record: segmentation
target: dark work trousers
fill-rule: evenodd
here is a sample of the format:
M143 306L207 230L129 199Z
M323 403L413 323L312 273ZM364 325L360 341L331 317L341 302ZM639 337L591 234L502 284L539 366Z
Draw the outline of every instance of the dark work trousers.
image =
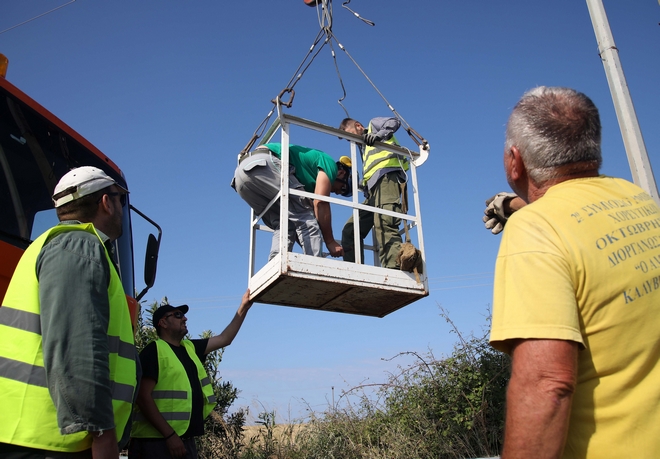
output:
M150 439L132 438L130 442L128 455L129 459L172 459L164 439ZM187 452L185 459L197 459L198 457L194 436L182 439Z
M91 449L75 453L67 452L61 452L47 451L24 447L0 443L0 459L92 459Z
M371 212L359 210L360 237L363 241L373 227L379 249L380 265L386 268L399 269L396 259L401 247L402 239L399 230L401 223L401 219ZM370 206L401 213L402 209L401 198L401 189L398 180L399 171L386 173L369 192L369 197L362 203ZM355 262L353 217L351 216L345 225L342 232L342 246L344 250L344 261ZM364 252L361 246L362 261L364 265Z

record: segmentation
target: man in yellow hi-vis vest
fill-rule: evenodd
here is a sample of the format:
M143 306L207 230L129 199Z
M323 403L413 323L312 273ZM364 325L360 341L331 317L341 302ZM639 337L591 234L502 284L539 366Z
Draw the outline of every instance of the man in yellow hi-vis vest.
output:
M188 331L186 314L190 308L186 305L179 306L163 305L153 313L153 323L159 338L148 344L139 355L143 371L129 449L129 458L136 459L198 458L194 438L204 434L204 420L215 407L215 397L211 383L203 364L207 354L230 344L237 334L252 303L247 290L233 319L221 334L207 339L184 339Z
M395 118L378 117L371 120L367 128L354 119L346 118L341 122L339 129L363 137L365 145L359 145L362 154L363 170L363 182L366 198L363 204L400 213L402 212L402 189L407 180L408 160L402 156L374 146L376 141L397 145L399 141L393 136L400 126L400 121ZM402 219L366 211L359 210L361 241L365 238L373 226L379 249L380 266L387 268L398 269L397 256L401 248L402 240L399 230ZM344 250L344 261L355 262L353 218L351 216L342 230L342 246ZM364 256L361 248L363 263Z
M34 240L21 257L0 308L0 393L3 399L0 414L0 457L43 458L118 458L124 432L128 431L137 380L136 371L136 353L127 301L112 255L111 243L121 235L123 215L128 191L97 167L83 166L66 173L55 187L53 199L60 223Z

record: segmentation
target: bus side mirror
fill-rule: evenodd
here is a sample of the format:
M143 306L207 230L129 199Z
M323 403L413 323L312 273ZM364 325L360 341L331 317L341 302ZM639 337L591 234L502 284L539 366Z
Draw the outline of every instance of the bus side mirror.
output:
M156 276L159 247L160 243L153 234L149 234L145 256L144 275L144 281L148 289L151 288L154 284Z
M156 276L158 256L159 251L160 241L153 234L149 234L146 250L144 269L144 280L146 285L144 289L135 297L138 302L154 284Z
M139 301L155 283L159 249L162 236L162 231L159 225L137 209L132 204L129 208L151 224L157 229L158 233L157 237L153 234L149 234L146 249L144 269L144 280L146 285L144 289L136 296L136 300Z

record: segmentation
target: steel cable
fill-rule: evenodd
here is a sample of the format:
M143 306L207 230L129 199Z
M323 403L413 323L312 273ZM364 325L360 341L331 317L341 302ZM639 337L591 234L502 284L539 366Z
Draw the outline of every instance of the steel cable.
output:
M317 6L317 17L320 29L312 45L284 89L277 98L273 99L273 103L277 106L281 102L279 98L285 92L292 92L294 87L298 83L327 43L330 48L333 61L343 95L338 99L338 103L349 118L350 116L343 102L348 95L340 72L336 54L331 41L335 41L337 45L347 56L386 104L394 115L401 123L407 133L417 145L426 148L428 147L428 141L412 128L409 124L390 103L352 56L340 42L333 32L332 27L333 16L332 11L332 0L322 0ZM246 153L263 133L267 123L274 112L272 108L267 116L256 129L249 143L240 153ZM347 6L351 0L345 0L342 5L356 17L369 25L374 26L373 22L362 17ZM323 44L317 48L323 37Z

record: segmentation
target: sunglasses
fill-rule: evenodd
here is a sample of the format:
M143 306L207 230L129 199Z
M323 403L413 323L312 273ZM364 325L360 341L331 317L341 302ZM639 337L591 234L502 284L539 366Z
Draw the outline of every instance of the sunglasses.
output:
M338 179L336 180L343 184L340 192L339 194L342 196L349 197L353 196L352 195L352 177L349 170L345 169L346 173L343 179Z
M127 197L126 193L114 192L107 192L109 193L104 193L104 195L113 196L120 196L120 203L122 207L125 207L127 200L126 195ZM101 202L102 200L102 196L97 202L97 204Z
M184 313L180 311L177 311L170 314L165 315L163 318L167 318L171 316L173 316L177 319L181 319L181 318L185 317L185 315Z

